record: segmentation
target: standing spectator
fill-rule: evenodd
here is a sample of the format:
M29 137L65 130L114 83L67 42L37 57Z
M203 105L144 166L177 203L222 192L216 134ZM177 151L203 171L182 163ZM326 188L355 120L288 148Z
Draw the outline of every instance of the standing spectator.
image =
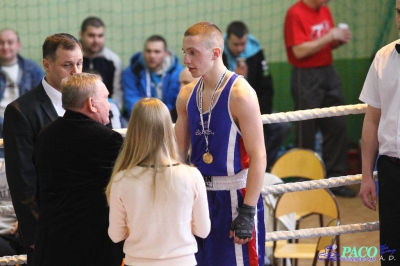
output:
M122 243L114 244L108 236L107 232L109 221L109 210L104 192L109 180L113 166L118 155L123 140L120 134L105 126L109 121L109 114L110 104L108 100L109 92L98 75L86 73L72 75L62 81L62 103L67 112L61 117L44 127L38 136L34 150L34 162L37 170L38 182L39 216L35 244L35 265L40 266L100 265L115 266L120 266L123 258Z
M397 227L400 222L400 203L397 189L400 185L400 153L399 142L400 130L398 124L400 117L399 109L400 105L400 84L398 80L398 70L400 66L400 40L396 40L380 49L377 53L370 67L359 99L368 104L367 110L364 119L362 134L362 181L359 193L365 206L375 211L377 202L376 185L373 176L374 167L378 153L380 154L377 164L379 192L379 210L381 265L398 265L400 258L400 232ZM396 0L396 15L397 29L400 30L400 0Z
M226 69L222 60L224 45L223 35L219 28L211 22L199 22L187 29L184 35L182 48L185 54L184 61L193 77L200 79L185 86L180 91L177 102L178 118L175 127L181 158L187 158L189 147L191 146L191 162L201 171L206 184L212 229L207 239L198 239L198 252L195 257L199 265L216 265L220 266L243 265L264 265L265 237L263 202L260 194L263 183L266 165L266 154L264 145L260 145L263 141L263 133L259 105L256 93L244 78Z
M24 58L18 54L22 45L18 34L15 30L8 28L0 29L0 138L2 138L2 129L5 109L8 104L38 85L44 75L41 67L31 60ZM3 153L2 148L0 153Z
M110 206L110 217L109 236L116 242L124 240L125 265L196 265L195 254L197 250L197 244L194 235L205 238L210 230L210 223L205 184L202 176L196 168L180 163L173 126L167 107L159 100L155 98L145 98L138 101L133 108L127 132L126 140L119 156L107 189L107 196Z
M257 39L249 33L247 26L242 21L235 21L230 23L227 29L227 33L224 35L225 47L223 55L223 60L228 69L240 75L243 75L256 92L260 106L260 110L262 114L269 114L273 112L273 98L274 92L272 76L263 52ZM289 123L264 124L264 139L267 155L268 168L273 165L276 159L285 139L290 132L291 124Z
M121 109L123 102L123 98L121 84L122 63L120 57L116 53L104 46L105 38L105 26L102 20L97 17L88 17L83 22L81 26L80 37L80 42L81 40L84 55L83 72L95 71L99 73L103 81L110 93L110 96Z
M173 52L167 49L167 45L166 41L162 36L156 35L152 35L145 42L143 51L135 54L131 57L130 66L125 69L122 76L122 83L124 94L124 100L126 115L128 118L135 103L142 98L147 97L154 97L163 101L167 106L169 110L175 107L176 100L180 88L179 79L179 75L183 67L179 64L179 60Z
M48 36L42 45L43 57L43 65L46 75L35 88L9 104L6 108L4 118L4 143L7 181L9 186L14 208L19 224L18 228L21 245L27 248L28 265L33 265L34 245L37 222L37 205L34 199L37 183L37 176L35 167L32 160L33 149L39 131L48 123L63 115L65 111L61 103L61 80L75 73L80 73L82 69L83 58L81 46L78 40L71 35L64 33Z
M344 105L345 101L339 76L332 64L332 50L350 41L352 37L350 30L335 27L329 8L326 6L328 1L314 0L300 0L287 11L284 28L284 34L287 54L289 61L292 66L291 87L296 110L310 109ZM347 143L346 120L344 116L303 121L296 123L296 142L298 147L315 150L315 134L319 129L323 135L322 155L326 168L327 178L346 175L347 167ZM346 197L356 197L356 192L344 186L331 189L335 195Z

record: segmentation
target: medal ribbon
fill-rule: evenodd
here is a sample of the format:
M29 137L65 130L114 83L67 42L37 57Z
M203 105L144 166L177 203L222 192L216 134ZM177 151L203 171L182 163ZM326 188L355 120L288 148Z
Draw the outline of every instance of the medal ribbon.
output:
M200 113L200 117L202 128L204 135L206 143L206 153L209 153L208 144L209 146L208 139L208 135L210 128L210 123L214 100L215 95L223 80L227 72L227 68L225 70L217 84L213 91L211 98L209 110L207 132L205 132L205 124L204 126L202 107L203 100L204 82L202 78L201 83L201 88L199 91L199 104L198 108Z

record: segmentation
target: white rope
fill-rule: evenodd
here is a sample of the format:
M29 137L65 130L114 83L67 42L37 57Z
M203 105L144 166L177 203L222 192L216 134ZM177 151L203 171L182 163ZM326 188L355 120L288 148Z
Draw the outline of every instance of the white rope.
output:
M271 185L263 187L261 193L262 195L275 194L279 194L287 192L301 191L308 190L326 188L336 187L360 183L362 178L361 174L353 175L323 179L308 181L290 183L282 184ZM375 180L377 175L377 171L373 173Z
M262 120L263 124L267 124L283 122L298 121L307 120L319 118L348 115L351 114L360 114L365 113L368 104L356 104L354 105L348 105L338 106L323 108L319 108L286 112L275 113L271 114L262 114ZM122 128L120 129L113 129L125 137L126 135L127 128ZM0 148L3 147L3 139L0 139Z
M268 233L266 233L266 241L272 241L292 239L311 238L316 237L337 235L353 233L364 232L379 231L379 223L377 220L376 222L362 223L358 224L354 224L335 226L316 228L303 229L290 231L279 231Z
M0 216L15 216L15 214L13 205L8 205L4 206L0 206Z
M16 255L12 256L8 256L0 257L0 265L10 265L23 264L27 264L27 255Z
M294 121L299 121L320 118L346 115L351 114L358 114L365 113L367 105L365 104L359 104L355 105L339 106L334 107L295 111L291 112L270 114L263 114L262 117L263 124ZM353 176L341 177L327 179L323 179L315 181L308 181L290 184L285 184L263 187L262 194L277 194L287 192L320 188L326 188L359 183L361 179L361 175L357 175ZM270 241L284 239L289 239L287 238L279 238L284 234L295 234L294 232L299 231L299 235L298 238L313 237L314 236L306 236L308 230L309 232L315 234L323 229L328 230L329 234L325 235L331 235L330 231L334 229L338 230L339 234L346 232L362 232L366 230L372 231L379 227L378 221L376 225L363 224L342 226L337 227L309 229L304 229L286 232L282 231L270 233L266 234L267 240ZM0 257L0 265L7 265L26 264L27 259L25 255L21 255L17 256L10 256ZM15 215L13 205L7 206L0 206L0 215ZM125 137L127 128L115 130ZM0 148L3 148L3 139L0 139ZM346 228L350 226L356 226L354 227ZM274 235L278 233L278 237Z
M354 105L347 105L330 107L324 108L320 108L305 110L301 110L289 112L285 112L269 114L263 114L262 117L263 124L267 124L284 122L295 121L300 121L313 119L318 118L323 118L327 117L340 116L352 114L361 114L366 112L367 104L358 104Z

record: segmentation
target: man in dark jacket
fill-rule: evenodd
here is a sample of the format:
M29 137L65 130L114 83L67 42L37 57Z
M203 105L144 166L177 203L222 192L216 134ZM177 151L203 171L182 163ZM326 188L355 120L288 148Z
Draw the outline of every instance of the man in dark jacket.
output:
M43 44L43 66L47 74L36 87L9 104L6 108L4 116L4 126L3 131L7 181L9 186L14 208L18 221L20 242L27 250L28 266L33 265L34 242L37 223L37 208L34 198L36 191L37 176L32 160L33 150L37 135L45 125L63 115L65 110L62 108L61 101L60 83L63 78L82 71L83 56L80 43L73 35L63 33L48 36Z
M114 244L108 236L109 212L105 194L105 189L110 178L113 166L122 144L122 135L105 126L109 121L109 113L108 90L98 75L86 73L80 73L63 80L62 87L62 100L63 106L66 110L64 116L45 126L38 136L34 151L34 160L38 177L39 220L35 243L35 265L39 266L66 265L95 265L120 266L123 258L122 243Z
M269 114L273 112L273 97L274 91L273 86L273 82L266 59L258 41L254 36L250 34L246 25L240 21L235 21L230 23L227 29L227 33L224 37L225 41L225 47L223 55L223 60L228 69L238 74L243 75L256 92L259 102L261 114ZM267 168L270 168L275 161L282 144L289 133L291 127L290 123L277 123L273 124L264 124L264 137L267 154Z
M128 118L135 103L142 98L147 97L153 97L158 98L163 101L170 110L174 108L175 104L180 88L179 75L183 67L179 64L179 60L173 52L167 49L166 41L162 36L156 35L152 35L146 41L144 47L143 52L139 52L133 55L130 61L130 65L123 71L122 78L122 86L124 94L124 103L126 114Z

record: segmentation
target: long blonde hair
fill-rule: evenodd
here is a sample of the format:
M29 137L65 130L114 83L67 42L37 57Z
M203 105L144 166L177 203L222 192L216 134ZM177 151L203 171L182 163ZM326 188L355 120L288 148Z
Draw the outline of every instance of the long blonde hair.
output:
M157 175L165 169L162 160L164 156L169 162L176 161L180 161L177 147L175 134L169 110L163 102L155 98L143 98L134 105L128 125L126 136L120 153L114 166L110 181L106 189L106 194L108 202L110 198L110 192L112 184L120 180L126 176L124 173L119 180L115 180L115 176L120 172L133 168L144 163L154 169L154 173L153 178L155 179ZM156 186L156 181L153 185ZM152 191L155 191L155 186Z

